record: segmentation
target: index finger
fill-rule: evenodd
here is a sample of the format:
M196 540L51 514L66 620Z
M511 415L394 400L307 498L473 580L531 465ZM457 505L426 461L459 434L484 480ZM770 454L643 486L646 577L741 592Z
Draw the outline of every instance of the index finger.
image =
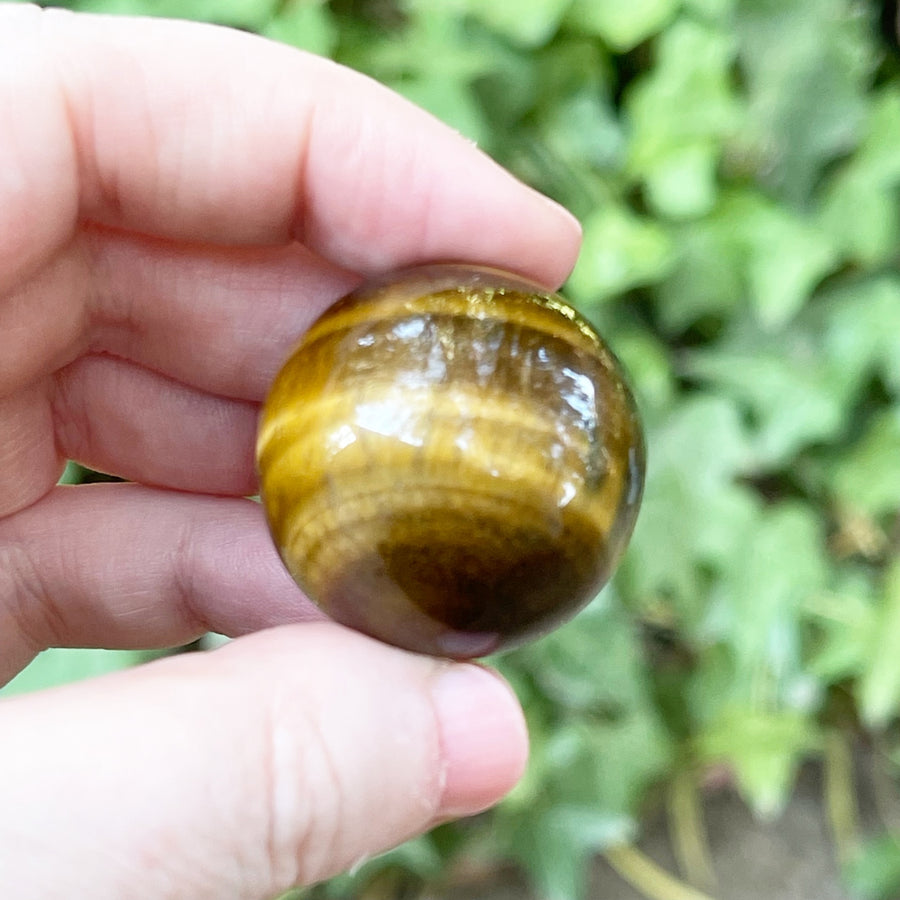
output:
M0 32L13 36L2 75L20 81L33 113L0 153L0 170L19 174L0 180L0 206L17 229L0 229L0 263L34 264L65 236L60 225L46 224L49 211L68 219L69 228L79 219L167 238L217 244L282 244L297 239L345 269L367 273L434 259L456 259L505 266L552 286L559 283L572 267L580 238L577 223L567 212L511 177L466 139L375 82L331 62L243 33L192 23L77 15L19 7L0 10ZM0 100L0 120L22 123L14 108L23 95L11 89ZM46 153L32 153L34 146L53 147L54 175L48 178Z

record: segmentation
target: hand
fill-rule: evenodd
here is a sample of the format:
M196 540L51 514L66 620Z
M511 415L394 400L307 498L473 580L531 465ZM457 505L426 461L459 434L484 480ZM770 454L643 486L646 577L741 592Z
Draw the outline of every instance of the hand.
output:
M287 350L315 316L368 273L428 260L462 260L507 266L555 287L566 276L579 248L578 226L562 210L515 181L464 140L380 86L333 64L241 33L184 23L107 19L3 5L0 13L0 684L47 646L162 647L185 643L210 629L241 638L216 653L185 655L91 682L0 702L0 890L4 898L263 898L328 876L448 818L474 813L501 798L522 772L527 744L520 710L501 679L475 665L441 663L386 647L323 620L283 573L256 504L252 452L258 403ZM131 484L55 487L66 457L124 476Z

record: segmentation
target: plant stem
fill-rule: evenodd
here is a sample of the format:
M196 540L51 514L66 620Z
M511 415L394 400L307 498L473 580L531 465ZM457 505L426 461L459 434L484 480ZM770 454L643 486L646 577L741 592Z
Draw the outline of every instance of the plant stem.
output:
M859 839L858 813L854 789L853 761L851 751L846 737L836 730L832 730L826 736L824 751L824 796L828 819L837 856L841 866L848 862L858 845Z
M609 848L605 852L606 859L616 872L626 881L650 900L714 900L711 896L681 881L663 869L634 846L624 844Z
M670 830L675 854L682 873L690 884L706 890L716 887L716 877L709 851L707 835L695 777L690 768L681 767L670 783L667 802Z

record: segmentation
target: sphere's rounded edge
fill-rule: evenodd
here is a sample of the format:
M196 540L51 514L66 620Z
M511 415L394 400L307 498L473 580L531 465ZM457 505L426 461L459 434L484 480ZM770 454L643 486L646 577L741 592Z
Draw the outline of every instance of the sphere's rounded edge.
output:
M324 312L299 342L274 380L272 390L261 408L256 454L261 499L270 531L284 565L303 591L334 620L405 650L456 659L471 659L517 648L544 635L571 619L599 593L614 571L635 526L645 483L647 447L637 404L622 365L593 326L560 295L520 275L489 267L446 262L415 266L377 278L353 290ZM412 614L400 604L394 609L395 621L379 620L378 604L383 602L384 588L369 594L353 587L351 577L343 577L332 590L317 590L303 574L308 561L294 558L285 543L285 527L279 520L292 514L288 509L291 480L282 478L280 484L273 483L266 453L272 442L271 421L279 415L279 406L285 403L286 388L296 379L288 371L304 354L311 336L320 335L342 315L390 298L397 285L418 302L436 292L494 292L501 298L510 293L514 296L510 302L519 305L519 294L568 323L560 334L583 342L586 337L602 357L610 378L618 379L618 394L624 398L631 436L624 487L614 519L616 534L604 535L595 551L603 560L598 570L554 612L548 612L518 628L510 627L506 634L494 629L460 628L426 617L414 627L403 625L403 617Z

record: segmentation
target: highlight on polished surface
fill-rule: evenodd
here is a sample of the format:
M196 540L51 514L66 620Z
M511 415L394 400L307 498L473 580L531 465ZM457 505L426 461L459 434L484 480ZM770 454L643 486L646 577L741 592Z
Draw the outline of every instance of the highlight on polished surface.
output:
M593 328L561 298L515 275L482 267L446 264L418 267L368 284L339 301L315 322L275 379L262 413L257 448L261 495L273 538L291 575L309 597L337 621L392 644L415 651L457 658L482 656L538 637L577 613L607 582L633 531L643 487L645 455L641 425L619 363Z

